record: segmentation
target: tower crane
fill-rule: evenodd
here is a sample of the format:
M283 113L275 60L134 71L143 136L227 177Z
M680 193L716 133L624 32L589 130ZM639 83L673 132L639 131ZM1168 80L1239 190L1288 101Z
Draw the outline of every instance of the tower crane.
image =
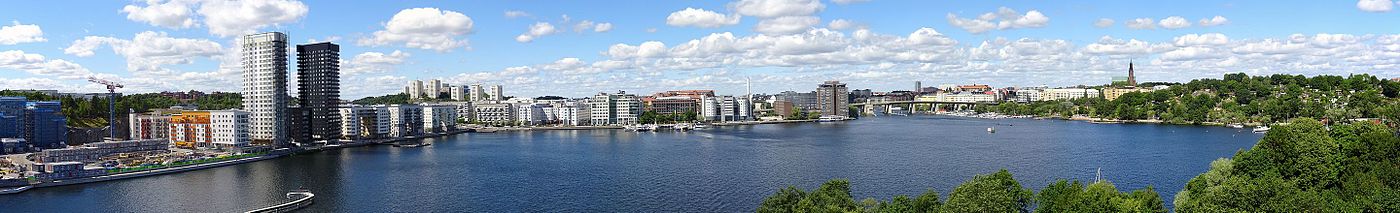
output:
M109 125L109 138L115 139L115 124L116 126L115 117L115 101L116 103L115 95L116 97L115 89L124 87L124 85L114 82L94 77L89 77L87 81L94 83L105 85L109 92L109 96L107 101L109 104L109 117L108 121Z

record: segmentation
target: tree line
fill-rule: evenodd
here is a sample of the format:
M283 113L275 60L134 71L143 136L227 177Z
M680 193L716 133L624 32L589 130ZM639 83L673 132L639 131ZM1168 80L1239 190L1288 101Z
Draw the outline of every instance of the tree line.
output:
M1021 186L1007 170L990 174L978 175L956 187L943 200L937 191L931 189L916 197L899 195L885 201L867 198L858 202L850 194L850 183L846 180L840 179L828 181L815 190L809 192L790 186L766 198L756 211L761 213L776 212L872 212L887 213L940 212L1032 212L1127 212L1167 212L1164 202L1151 186L1125 193L1119 192L1113 184L1107 181L1101 181L1085 184L1078 181L1071 182L1063 179L1049 185L1038 193Z
M1346 77L1325 75L1311 77L1279 74L1267 76L1251 76L1241 73L1223 75L1223 79L1200 79L1156 91L1127 93L1114 100L1109 100L1099 97L1025 103L1004 103L993 106L980 106L975 109L981 112L995 112L1008 114L1069 117L1076 115L1125 120L1158 119L1168 123L1189 124L1198 124L1206 122L1231 123L1274 123L1302 117L1318 118L1333 121L1361 118L1385 118L1389 120L1400 119L1400 82L1385 80L1366 74L1351 75Z

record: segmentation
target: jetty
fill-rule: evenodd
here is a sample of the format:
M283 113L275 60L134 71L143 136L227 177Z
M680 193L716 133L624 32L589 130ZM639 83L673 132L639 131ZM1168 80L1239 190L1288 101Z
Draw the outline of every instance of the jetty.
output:
M294 211L305 207L311 204L315 195L308 190L300 189L286 193L287 199L292 199L292 201L272 206L245 212L246 213L281 213Z

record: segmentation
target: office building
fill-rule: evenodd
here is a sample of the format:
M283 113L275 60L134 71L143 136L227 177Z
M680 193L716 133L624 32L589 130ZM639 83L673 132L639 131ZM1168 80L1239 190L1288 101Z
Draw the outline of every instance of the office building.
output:
M66 146L67 133L66 118L62 113L60 102L54 101L38 101L34 102L27 102L23 127L24 138L30 145L37 149L50 149L61 148Z
M818 112L820 109L817 99L817 92L802 92L786 91L779 94L779 99L786 100L794 105L794 110L801 110L805 112Z
M289 145L287 137L287 120L286 109L288 96L287 91L288 66L287 45L288 38L285 34L273 32L248 35L242 37L241 65L243 70L242 77L242 95L243 107L250 115L250 136L252 143L260 145L270 145L278 147L285 147Z
M25 105L29 101L24 97L0 97L0 138L21 138L24 121L24 116L26 109Z
M646 105L646 110L655 112L659 114L668 115L680 115L688 113L694 113L698 114L698 100L701 99L713 96L700 96L696 98L693 98L685 96L670 96L668 97L658 97L650 99Z
M561 125L572 126L585 126L590 125L591 119L591 112L589 109L589 105L587 100L570 100L558 104L551 108L556 111L555 113L558 120Z
M832 116L847 117L849 111L848 107L849 95L848 90L845 84L838 81L827 81L817 87L816 91L819 113L823 116Z
M743 121L752 120L751 109L745 109L750 107L748 102L743 97L725 96L714 96L712 97L705 97L702 101L701 119L708 121L726 122L729 121Z
M293 128L305 129L308 141L332 141L340 138L340 121L338 108L340 104L340 68L339 45L328 42L296 45L297 56L298 98L305 124Z
M423 133L423 107L416 105L389 105L386 108L389 113L390 125L389 137L402 137L419 135Z
M614 94L600 93L592 97L589 102L591 114L591 124L596 126L613 125L628 125L637 124L639 115L642 113L642 104L636 95L627 93L620 91Z

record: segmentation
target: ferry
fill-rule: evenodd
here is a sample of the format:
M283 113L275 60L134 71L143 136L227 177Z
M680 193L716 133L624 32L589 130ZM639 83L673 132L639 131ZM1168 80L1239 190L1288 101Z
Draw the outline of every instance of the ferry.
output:
M1261 126L1254 128L1252 131L1256 133L1267 133L1271 128L1267 126Z

